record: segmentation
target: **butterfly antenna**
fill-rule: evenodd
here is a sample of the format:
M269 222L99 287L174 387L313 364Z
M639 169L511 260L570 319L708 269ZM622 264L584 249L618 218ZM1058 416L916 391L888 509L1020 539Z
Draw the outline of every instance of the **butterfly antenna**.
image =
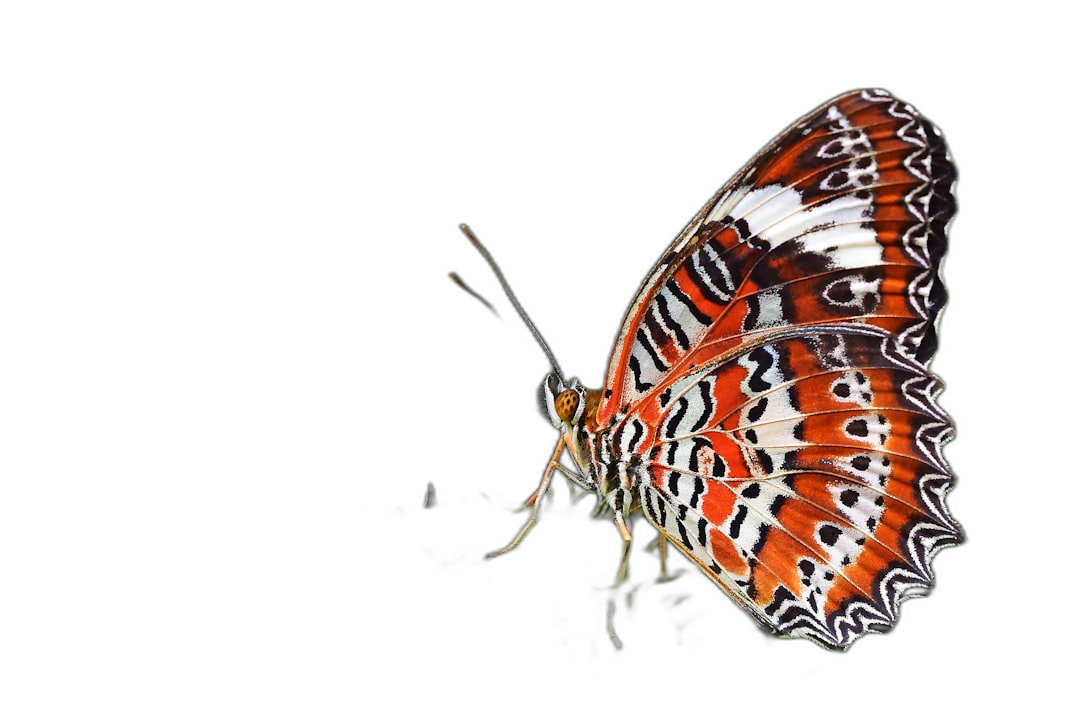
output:
M543 350L553 368L554 372L561 382L565 383L565 379L557 362L552 352L544 339L517 299L494 259L490 253L473 232L467 224L460 224L460 229L479 252L491 268L496 276L509 300Z

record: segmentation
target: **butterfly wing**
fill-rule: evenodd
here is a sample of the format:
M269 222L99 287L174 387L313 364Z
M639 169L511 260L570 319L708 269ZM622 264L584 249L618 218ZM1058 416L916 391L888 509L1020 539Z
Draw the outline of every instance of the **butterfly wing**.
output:
M645 515L677 546L765 625L782 634L808 637L841 648L867 632L894 624L899 600L933 584L929 561L937 550L960 541L961 534L942 501L953 480L940 450L952 434L952 423L935 401L941 383L925 367L936 346L934 322L946 298L938 272L955 203L951 193L955 174L939 132L912 108L878 89L838 96L793 124L760 153L706 205L656 265L629 310L611 359L598 420L618 456L640 469L638 492Z

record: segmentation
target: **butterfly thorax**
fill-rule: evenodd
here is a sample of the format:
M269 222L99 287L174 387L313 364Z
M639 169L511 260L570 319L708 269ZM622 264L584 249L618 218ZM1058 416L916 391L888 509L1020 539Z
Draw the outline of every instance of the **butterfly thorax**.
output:
M622 510L629 515L633 506L633 479L636 475L635 455L622 454L613 448L611 438L596 421L600 400L600 391L587 391L575 380L565 383L549 376L542 388L552 423L562 434L564 442L577 469L561 468L564 475L575 484L598 494L605 510Z

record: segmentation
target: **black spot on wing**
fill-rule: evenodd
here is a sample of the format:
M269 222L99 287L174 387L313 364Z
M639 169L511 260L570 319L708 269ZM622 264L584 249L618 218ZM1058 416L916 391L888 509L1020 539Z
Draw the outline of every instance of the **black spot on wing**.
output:
M710 382L706 379L699 382L698 386L703 405L703 409L701 414L698 419L691 428L691 432L695 432L703 428L711 419L714 409Z
M819 537L823 543L829 546L834 546L842 533L838 527L828 524L824 524L819 528L818 533Z
M669 367L662 359L643 329L638 329L636 336L636 340L640 344L642 348L649 356L657 370L662 373L667 371Z
M751 331L757 327L760 314L760 304L757 297L748 297L744 299L747 308L747 312L742 325L743 331Z
M693 438L691 442L691 451L688 464L691 471L695 473L699 473L699 458L698 460L699 451L704 447L712 448L708 441L701 438Z
M742 523L744 522L748 512L748 507L742 504L739 504L737 513L730 525L729 537L736 540L740 535Z
M675 441L672 441L667 444L667 450L666 463L670 466L675 464L675 456L677 452L679 443Z
M758 538L752 549L752 553L755 557L759 555L766 542L766 538L771 531L773 527L766 523L760 523L758 530Z
M750 390L756 393L761 393L770 389L771 385L763 377L775 360L774 356L765 348L760 348L751 352L747 357L755 364L755 368L751 373L747 383Z
M666 298L662 292L656 296L656 308L665 327L673 333L680 348L685 351L690 348L690 342L685 332L677 321L671 316L668 306Z
M867 437L869 434L867 423L864 419L856 419L848 423L845 428L848 435L855 437Z
M768 397L762 397L748 410L747 415L749 422L753 423L758 421L764 413L768 404Z
M668 438L674 438L679 425L684 417L689 404L685 398L680 398L676 404L676 410L673 415L669 418L665 430L665 436Z
M764 608L765 614L772 616L778 611L784 602L790 602L796 600L795 596L784 586L778 586L774 594L772 602Z
M686 262L684 266L686 274L705 299L717 305L723 305L730 300L730 294L724 276L710 256L705 246L701 246Z
M628 359L628 366L633 374L634 376L634 384L635 390L639 393L643 393L652 388L652 383L642 382L641 377L641 366L635 355L631 354Z
M705 490L705 484L701 478L695 477L694 480L694 490L689 502L690 506L697 508L701 495Z
M770 505L769 510L774 518L778 517L781 509L789 497L782 495L776 495Z
M699 309L690 297L680 289L676 281L672 279L666 288L671 292L673 296L683 304L694 319L700 324L707 327L712 324L712 320Z
M638 443L642 438L644 431L644 427L640 421L635 418L632 422L634 432L629 443L628 451L635 451Z
M694 547L690 540L685 526L682 521L676 520L677 527L685 548L689 549L693 549Z

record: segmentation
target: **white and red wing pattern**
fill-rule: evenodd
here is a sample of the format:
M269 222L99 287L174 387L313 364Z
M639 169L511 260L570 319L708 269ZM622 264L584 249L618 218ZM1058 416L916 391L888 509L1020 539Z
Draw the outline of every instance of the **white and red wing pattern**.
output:
M934 401L942 385L926 366L936 347L935 320L946 299L938 270L946 245L946 227L956 208L952 190L956 174L938 130L911 107L882 90L861 90L839 96L798 120L764 149L700 211L654 268L628 311L609 364L606 382L587 421L586 464L615 508L638 508L668 538L764 625L783 635L806 637L842 649L867 632L895 624L899 600L933 585L930 560L936 551L962 539L943 502L953 478L940 450L953 434L952 422Z
M598 492L629 544L626 516L638 510L762 625L780 635L806 637L840 650L869 632L894 626L900 601L933 586L930 562L937 550L961 542L962 532L944 505L953 480L941 448L953 435L952 422L936 402L942 384L927 368L937 345L935 324L946 297L939 273L955 203L952 192L956 174L939 131L910 106L881 90L862 90L840 95L798 120L763 149L700 211L654 267L630 306L610 359L604 389L587 391L575 380L565 381L550 350L517 302L493 260L466 226L461 228L493 268L511 301L547 354L554 370L541 387L543 406L561 436L540 486L528 502L534 511L521 532L500 554L515 548L535 522L537 510L564 447L572 453L578 472L562 468L570 479Z
M901 339L910 355L926 362L936 346L932 325L945 297L936 269L945 249L945 227L956 209L951 190L956 174L937 129L914 110L882 90L863 90L839 96L796 122L770 143L704 206L647 277L629 310L608 367L607 389L620 391L621 396L606 396L597 421L603 423L625 404L632 404L658 381L670 378L677 364L703 359L702 346L733 348L733 338L748 339L769 328L793 328L821 322L874 321Z

